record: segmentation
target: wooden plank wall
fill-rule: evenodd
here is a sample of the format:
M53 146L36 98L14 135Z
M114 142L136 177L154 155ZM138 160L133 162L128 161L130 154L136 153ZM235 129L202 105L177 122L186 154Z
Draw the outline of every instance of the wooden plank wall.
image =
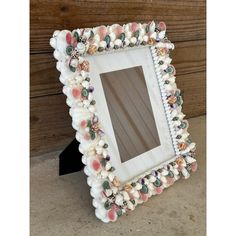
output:
M177 82L178 86L182 91L184 99L184 112L188 118L205 114L206 110L206 94L205 90L206 78L206 65L205 61L206 57L205 49L206 29L205 0L167 0L136 0L102 1L56 0L51 1L45 0L31 0L30 7L30 16L31 20L30 29L30 102L31 116L30 123L31 127L30 136L31 156L47 152L61 149L67 145L74 137L75 132L71 127L71 119L68 113L68 108L65 103L65 97L61 91L62 87L58 80L59 76L59 72L55 69L56 62L52 55L52 50L49 45L49 40L54 30L81 28L86 27L91 27L104 24L109 25L115 23L123 24L129 22L147 22L152 20L161 21L165 21L167 25L169 39L175 44L176 48L172 54L173 62L177 70Z

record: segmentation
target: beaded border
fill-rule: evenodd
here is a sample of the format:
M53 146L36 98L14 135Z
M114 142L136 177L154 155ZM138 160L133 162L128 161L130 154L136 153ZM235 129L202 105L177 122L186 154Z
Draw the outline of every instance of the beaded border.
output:
M88 176L87 181L91 189L90 193L93 198L93 204L96 216L104 222L113 222L126 212L134 210L137 205L146 201L153 195L161 194L164 189L170 186L181 177L187 179L190 175L190 171L196 171L197 167L197 163L195 159L195 144L190 139L187 130L188 126L188 122L183 119L185 115L181 112L182 106L182 100L180 92L175 83L175 68L170 64L171 60L169 56L170 50L174 49L174 45L166 38L166 26L164 22L160 22L156 25L153 21L146 24L131 23L121 26L117 24L109 26L99 26L94 28L76 29L71 32L67 30L59 31L55 31L50 41L50 45L55 49L54 56L58 61L57 68L61 73L60 80L64 85L63 92L67 97L66 101L70 108L70 114L72 118L72 126L77 131L76 135L76 139L80 142L79 149L83 155L82 160L85 165L84 172ZM91 54L100 53L104 51L111 52L115 50L134 47L141 47L144 46L149 46L151 51L157 79L160 89L167 119L176 155L173 159L150 170L122 186L114 173L115 168L111 166L109 154L107 150L108 146L105 135L96 112L96 102L93 98L93 92L94 88L90 85L89 70L89 63L86 59L86 54Z

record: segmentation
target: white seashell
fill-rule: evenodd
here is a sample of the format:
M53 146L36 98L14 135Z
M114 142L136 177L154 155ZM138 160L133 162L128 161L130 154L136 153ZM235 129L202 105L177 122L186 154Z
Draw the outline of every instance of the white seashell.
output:
M103 147L105 143L103 140L100 140L99 142L99 146Z
M78 59L72 59L70 63L71 66L73 67L77 67L78 63L79 63Z
M53 37L57 37L59 35L60 31L58 30L56 30L55 32L54 30Z
M165 33L165 31L161 31L158 35L159 39L163 39L165 36L166 31Z
M89 87L89 82L85 80L85 81L82 82L82 86L86 88L87 90Z
M92 101L93 99L93 94L91 93L89 93L88 98L89 101Z
M84 30L83 35L84 36L88 39L91 35L91 28L88 28Z
M77 45L77 49L80 54L83 54L85 52L85 48L86 49L84 44L82 43L78 43Z
M106 48L107 44L106 41L102 41L99 43L99 47Z
M89 100L83 100L83 103L84 107L89 107L90 103Z
M130 210L134 210L135 208L135 207L131 201L127 201L127 206Z
M185 169L187 168L183 168L181 171L181 172L186 179L190 176L189 172Z
M116 194L118 192L118 188L114 186L111 188L113 193Z
M132 37L132 33L129 31L125 33L126 38L130 39Z
M110 42L110 48L114 48L114 43L112 42Z
M130 24L126 24L124 28L125 32L129 32L130 30Z
M80 64L84 62L85 59L83 57L79 57L79 62Z
M135 191L132 193L135 198L139 198L139 196L140 196L138 191Z
M152 21L149 26L149 32L153 33L155 30L155 23L156 22Z
M86 158L83 154L81 161L82 159L82 163L86 165L87 163L87 156Z
M108 176L108 172L106 170L102 170L101 173L102 178L107 178Z
M157 37L157 33L155 32L151 34L150 38L154 38L155 40Z
M97 146L96 149L97 154L102 154L103 150L104 149L100 146Z
M148 36L146 35L143 36L143 41L146 42L148 41Z
M80 83L84 80L82 76L78 75L75 77L75 81L79 83Z
M59 71L61 71L61 62L58 61L56 64L56 69Z
M114 43L116 45L120 47L122 45L122 41L120 39L116 39Z
M167 183L166 177L163 176L159 179L161 179L162 183Z
M138 190L140 190L142 187L143 186L139 183L136 183L135 189Z
M95 111L95 106L94 105L90 105L88 108L91 113L94 113Z
M129 39L127 38L125 38L124 43L125 41L125 45L129 45L130 43Z
M107 157L108 153L106 150L102 150L104 151L102 153L104 157Z
M149 190L153 191L154 189L154 185L151 183L150 183L147 185Z
M169 175L168 174L169 172L167 170L163 169L161 173L163 176Z
M106 196L108 196L108 197L112 195L112 189L106 189L105 194L106 192Z
M122 192L125 202L126 201L130 200L129 194L125 191Z
M141 28L140 31L139 31L141 36L143 36L147 33L146 32L144 28Z
M50 41L51 48L52 46L55 50L56 46L56 39L55 38L51 38Z
M110 162L107 162L105 168L108 172L109 168L110 170L112 166L111 166Z
M111 42L115 41L116 37L115 32L114 34L113 32L109 34L111 41Z
M188 163L190 164L196 161L195 159L189 156L188 156L185 158L187 162Z
M137 42L137 38L136 37L132 37L130 40L131 43L135 44Z
M123 199L122 195L118 194L116 197L115 202L117 205L121 206L123 203Z
M100 41L100 36L97 34L96 34L93 39L94 39L96 43L99 43Z
M113 173L109 173L108 176L109 180L112 182L114 180L115 176Z
M156 178L152 175L150 176L149 177L149 181L152 183L156 181Z

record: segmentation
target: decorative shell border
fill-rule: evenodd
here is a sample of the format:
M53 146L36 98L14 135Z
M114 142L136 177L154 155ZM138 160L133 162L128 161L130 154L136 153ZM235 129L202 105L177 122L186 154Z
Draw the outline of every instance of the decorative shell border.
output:
M50 41L50 45L55 49L54 56L58 61L56 67L61 72L60 81L64 84L63 91L67 98L67 103L70 107L70 114L72 118L72 126L77 131L76 138L80 143L79 150L83 155L82 160L85 165L84 172L88 176L87 181L88 185L91 186L91 195L93 198L93 206L96 208L95 213L98 218L104 222L116 221L118 217L127 212L134 210L137 205L147 201L153 195L161 194L163 190L171 185L182 176L186 180L190 175L191 171L196 171L197 167L197 163L195 159L195 144L190 139L187 131L188 123L184 118L185 115L181 112L182 101L180 90L177 89L175 81L175 69L171 62L169 55L174 46L166 37L166 26L164 22L155 23L153 21L146 24L134 23L129 23L122 26L117 24L109 26L101 26L93 28L77 29L71 32L67 30L55 31ZM143 47L145 46L150 47L154 63L157 78L161 92L164 106L176 154L176 156L169 162L156 167L122 186L114 173L115 168L111 165L106 136L102 130L96 110L96 102L93 98L93 92L94 88L90 85L89 70L89 63L86 59L85 55L133 47Z

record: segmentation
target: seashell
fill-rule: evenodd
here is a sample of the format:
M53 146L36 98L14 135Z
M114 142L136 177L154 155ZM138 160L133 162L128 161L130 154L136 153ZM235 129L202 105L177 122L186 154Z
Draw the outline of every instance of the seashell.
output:
M115 45L119 47L123 44L122 43L121 39L116 39L114 42Z
M162 187L158 187L155 189L156 193L157 194L161 194L163 192L163 188Z
M83 36L87 39L89 39L91 35L92 29L90 28L86 28L83 32Z
M124 186L124 190L127 192L130 192L132 188L133 187L129 184L127 184Z
M79 87L76 87L72 88L71 92L73 97L76 99L81 99L81 88Z
M115 187L119 187L120 185L120 181L115 177L112 182L112 183Z
M89 87L89 82L85 80L85 81L82 82L82 86L86 88L87 90Z
M90 92L88 96L88 100L91 102L93 99L93 94Z
M137 40L137 38L136 37L132 37L130 40L130 41L132 44L136 44Z
M106 188L105 193L107 197L111 196L113 192L112 193L112 189L107 189Z
M157 33L155 32L151 34L150 37L151 38L152 38L156 39L157 37Z
M123 205L123 199L122 195L118 194L115 199L115 203L120 206Z
M87 99L85 100L83 100L83 106L85 107L89 107L90 103Z
M100 41L100 37L97 33L94 37L94 41L97 43L101 42Z
M114 179L115 175L113 173L109 173L108 176L109 180L112 182Z
M125 45L129 45L130 43L129 39L127 38L125 38L124 43Z
M107 212L107 216L110 221L115 222L117 220L117 216L118 217L116 212L112 209Z
M127 205L128 209L132 210L136 209L135 208L134 204L130 201L127 201Z
M166 24L162 21L163 22L159 22L158 27L161 31L166 31Z
M117 194L118 190L118 188L114 186L110 189L112 189L113 194Z
M84 63L80 64L81 68L81 70L88 72L89 72L89 62L88 61L84 61L82 62Z
M183 150L187 148L188 145L186 144L188 143L182 142L178 144L178 146L179 150Z
M56 46L56 39L55 38L51 38L50 41L51 48L52 46L55 50Z
M108 177L108 172L106 170L102 170L101 173L101 177L105 179L106 178Z
M91 113L94 113L96 109L94 105L90 105L88 108Z
M139 192L138 191L134 191L132 194L134 197L138 199L140 196Z
M77 49L80 54L83 54L84 53L86 48L85 46L86 45L82 43L78 43L77 45Z
M146 32L144 28L141 28L140 31L140 36L144 37L143 36L147 33Z
M154 45L156 42L157 41L153 38L149 38L147 43L150 45Z
M77 68L75 67L77 67L79 63L78 59L72 59L70 62L70 66Z
M113 32L109 34L110 40L111 42L115 41L116 37L116 34Z
M130 200L129 194L126 192L124 191L122 192L124 200L126 201Z
M111 166L110 162L107 162L105 168L107 171L111 169L112 166Z
M91 166L93 169L94 170L97 172L101 171L102 167L100 161L96 159L94 159L91 164Z
M152 21L149 25L149 32L153 33L155 30L155 26L156 26L154 21Z
M160 39L163 39L165 36L165 31L161 31L158 35L159 40Z
M113 33L117 36L115 37L119 37L123 32L124 34L124 28L121 26L117 24L116 24L112 26L112 29Z
M139 27L139 26L136 22L132 22L134 23L131 23L130 28L131 32L133 33L137 31Z
M99 146L103 147L105 143L103 140L100 140L98 144L99 144Z
M156 181L156 179L152 174L149 178L149 181L152 183Z
M138 190L140 190L142 187L143 186L139 183L136 183L135 189Z
M132 37L132 33L129 31L125 33L126 38L129 39Z
M106 41L102 41L99 43L99 47L101 47L105 49L107 45Z
M148 42L148 38L149 39L147 35L144 35L143 37L143 41L146 42Z
M90 45L88 49L88 53L91 55L92 55L97 51L98 47L94 44L92 45Z
M105 37L107 33L107 27L105 26L101 26L98 28L98 32L97 32L100 38L100 40L104 40Z
M168 103L172 105L176 103L177 99L176 96L170 96L168 99Z

